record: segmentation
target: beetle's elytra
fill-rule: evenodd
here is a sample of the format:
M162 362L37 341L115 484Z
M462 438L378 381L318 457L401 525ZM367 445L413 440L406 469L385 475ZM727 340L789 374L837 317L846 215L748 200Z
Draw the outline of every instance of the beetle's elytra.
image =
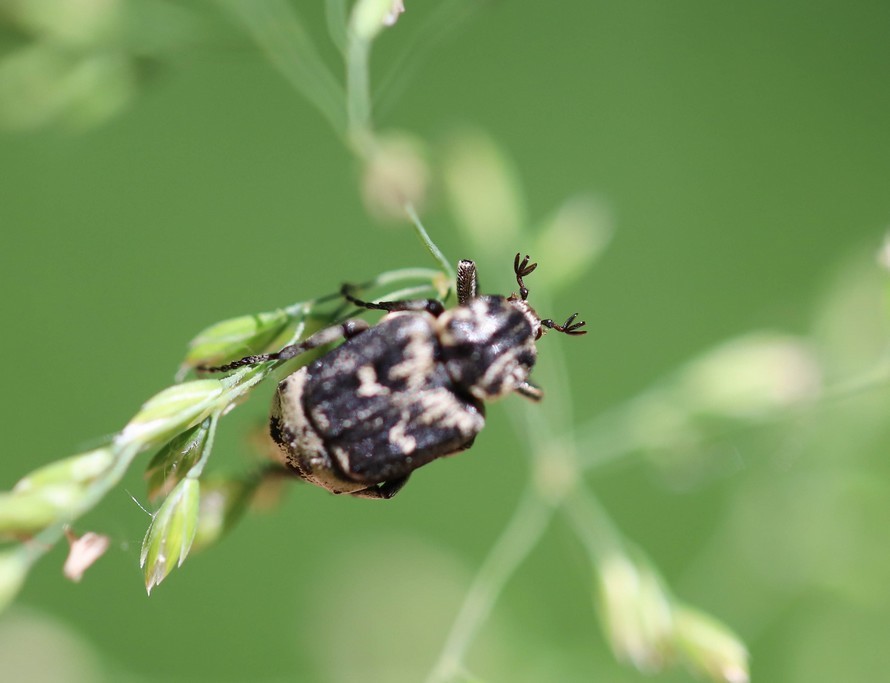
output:
M527 380L536 358L536 342L547 327L573 336L586 333L573 314L561 325L538 317L529 304L524 278L538 266L517 254L513 264L519 292L506 296L478 294L475 262L463 259L458 265L457 283L458 305L446 311L438 300L417 300L370 303L355 298L345 284L341 294L355 306L388 312L375 327L358 318L322 330L278 352L247 357L213 370L226 371L245 365L291 358L311 349L345 339L341 345L281 380L273 402L270 423L271 435L282 451L284 463L297 475L332 492L377 499L389 499L403 487L412 471L433 460L469 448L484 425L484 402L515 392L538 401L543 392Z

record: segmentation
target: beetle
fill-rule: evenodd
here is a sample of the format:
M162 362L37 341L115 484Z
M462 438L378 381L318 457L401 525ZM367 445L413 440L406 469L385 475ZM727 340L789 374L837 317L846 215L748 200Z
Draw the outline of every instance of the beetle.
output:
M523 280L538 266L517 253L513 265L519 291L508 296L478 294L477 266L470 259L458 262L456 286L458 305L448 310L436 299L370 302L355 297L349 284L340 289L345 300L361 308L386 312L376 326L353 317L273 353L254 355L205 371L228 371L242 366L293 358L305 352L344 339L343 343L281 380L272 403L270 434L281 450L284 464L298 476L333 493L373 499L391 499L404 485L413 471L435 459L469 449L485 423L484 403L515 392L531 400L540 400L544 392L527 379L536 359L536 342L548 328L573 336L587 333L575 312L562 325L539 317L528 302L529 292Z

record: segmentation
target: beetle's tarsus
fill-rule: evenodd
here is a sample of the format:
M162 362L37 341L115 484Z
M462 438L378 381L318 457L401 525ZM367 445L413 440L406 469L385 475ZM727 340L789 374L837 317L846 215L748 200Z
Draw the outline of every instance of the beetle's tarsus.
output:
M410 475L406 476L384 482L382 484L376 485L349 493L355 497L369 499L388 500L395 496L403 487L407 481Z
M586 325L585 320L574 324L573 322L578 315L577 312L570 316L562 325L557 324L551 319L547 319L541 320L541 324L546 327L565 334L575 336L586 334L588 330L581 330L580 328Z

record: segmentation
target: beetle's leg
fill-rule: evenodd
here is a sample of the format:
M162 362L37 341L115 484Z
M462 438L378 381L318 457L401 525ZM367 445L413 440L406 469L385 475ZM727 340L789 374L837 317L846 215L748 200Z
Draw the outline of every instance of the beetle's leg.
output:
M535 270L538 264L536 263L529 264L530 257L527 254L520 262L520 253L517 253L514 260L514 271L517 283L520 289L520 296L523 301L527 300L529 292L524 283L523 278Z
M473 261L464 259L458 262L456 289L457 288L458 303L463 306L478 296L478 281L476 265Z
M587 323L583 321L574 324L573 322L579 313L574 313L561 325L556 324L552 319L547 319L541 320L541 325L565 334L574 336L586 334L588 331L579 329Z
M340 324L324 328L302 341L288 346L275 353L251 355L224 365L215 367L199 366L195 369L204 372L225 372L248 365L254 365L269 361L286 360L293 358L300 354L312 349L329 344L343 338L349 339L369 329L370 325L366 321L359 319L349 319Z
M381 310L389 312L400 311L425 311L436 317L440 316L444 311L444 306L440 301L433 299L421 299L398 301L367 302L359 299L351 294L351 286L345 283L341 288L341 295L348 301L354 305L372 310Z
M350 495L361 498L372 499L389 499L396 495L406 483L410 475L405 476L387 481L379 485L372 486L361 490L350 492Z
M525 381L516 388L516 392L529 399L535 401L540 401L543 397L544 393L541 388L527 381Z
M463 451L470 449L473 445L477 435L473 435L468 441L461 445L458 452Z

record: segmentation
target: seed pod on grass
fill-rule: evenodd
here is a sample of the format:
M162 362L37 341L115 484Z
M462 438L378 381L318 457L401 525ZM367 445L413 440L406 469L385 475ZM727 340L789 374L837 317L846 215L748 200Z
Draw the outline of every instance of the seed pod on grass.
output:
M208 441L210 430L211 419L207 419L199 425L178 435L160 449L150 462L145 474L148 489L147 493L149 500L153 501L168 494L189 472L192 467L201 459Z
M155 514L143 542L140 563L144 570L147 591L149 592L165 578L175 566L181 566L189 552L196 533L200 498L200 485L197 479L186 478L175 487Z
M217 323L201 331L189 344L189 349L182 365L189 368L220 365L251 353L257 353L263 350L280 334L290 321L288 314L283 310L275 311L237 317Z
M145 449L162 444L174 436L204 420L213 410L215 401L223 391L223 384L218 380L210 379L192 381L172 386L160 392L146 402L126 426L118 438L122 446L133 444Z
M748 652L742 641L724 625L708 615L686 606L675 606L674 614L675 628L675 640L679 650L693 671L707 676L718 683L746 683L750 680L748 668Z

